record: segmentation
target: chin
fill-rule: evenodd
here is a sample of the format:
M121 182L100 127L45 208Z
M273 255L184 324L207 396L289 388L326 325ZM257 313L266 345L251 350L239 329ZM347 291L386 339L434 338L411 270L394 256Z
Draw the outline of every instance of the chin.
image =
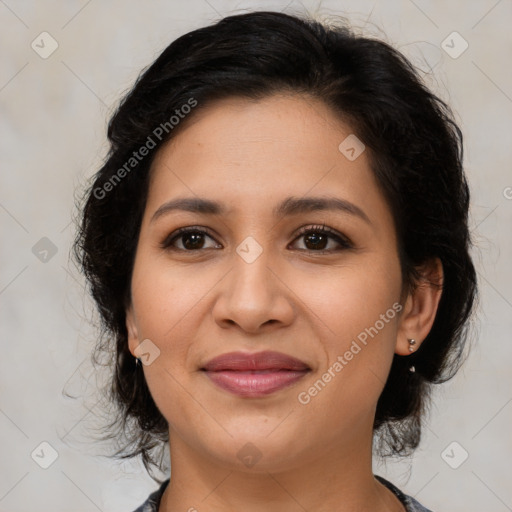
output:
M228 469L248 473L274 473L289 470L297 466L300 455L297 451L299 446L295 437L291 435L288 442L281 436L272 434L268 436L267 428L258 434L250 435L246 432L241 432L237 435L233 433L233 438L209 445L207 449L212 457Z

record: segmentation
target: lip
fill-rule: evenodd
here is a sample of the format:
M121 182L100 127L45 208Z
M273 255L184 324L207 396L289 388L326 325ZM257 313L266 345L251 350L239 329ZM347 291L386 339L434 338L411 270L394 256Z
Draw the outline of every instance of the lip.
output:
M231 370L238 371L261 370L290 370L301 371L310 369L306 363L298 359L279 352L271 351L265 351L256 353L234 352L223 354L212 359L201 369L211 372L212 371Z
M242 397L263 397L284 388L292 385L306 375L311 369L307 364L300 360L282 353L271 351L255 353L232 352L218 356L209 361L202 369L212 382L221 388Z

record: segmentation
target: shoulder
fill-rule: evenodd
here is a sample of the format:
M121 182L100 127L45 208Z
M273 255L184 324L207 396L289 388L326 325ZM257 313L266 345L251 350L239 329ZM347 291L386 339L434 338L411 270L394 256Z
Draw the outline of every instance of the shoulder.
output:
M416 500L413 497L406 495L390 482L383 478L375 474L375 476L378 480L395 494L404 506L407 512L433 512L422 505Z
M134 512L157 512L164 492L166 488L169 483L170 479L168 479L162 483L159 489L158 489L151 494L144 503L137 508Z

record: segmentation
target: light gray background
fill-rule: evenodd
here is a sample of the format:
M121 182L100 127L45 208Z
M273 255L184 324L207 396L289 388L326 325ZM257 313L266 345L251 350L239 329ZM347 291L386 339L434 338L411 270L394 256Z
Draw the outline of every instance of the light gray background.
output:
M1 436L0 511L132 511L157 487L138 462L118 464L100 456L108 448L87 439L96 420L95 378L88 358L95 340L90 299L84 298L83 279L69 262L69 249L73 236L74 192L98 167L106 151L106 122L121 94L130 87L138 74L177 36L227 15L262 8L297 13L307 11L321 19L331 14L345 14L360 28L395 45L425 71L434 70L426 82L453 107L465 136L465 164L472 190L471 224L477 246L474 252L481 288L481 301L474 330L476 340L470 358L456 378L438 390L421 446L413 458L376 466L375 470L437 512L499 512L512 510L510 425L512 417L511 363L512 290L512 187L511 162L512 56L512 4L510 0L451 1L373 0L228 2L224 0L154 1L0 1L0 104L0 144L1 164L0 219L2 234L0 276L0 317L2 332L0 367L0 428ZM43 30L49 32L60 46L47 60L40 57L30 46ZM470 44L458 58L449 57L440 44L455 30ZM43 237L49 238L59 251L43 263L31 248ZM41 468L30 456L35 449L43 460L50 452L39 444L46 441L57 451L58 457L48 469ZM459 444L447 452L453 466L466 450L470 457L455 470L440 455L454 440ZM79 399L64 398L63 389ZM460 49L460 41L448 44Z

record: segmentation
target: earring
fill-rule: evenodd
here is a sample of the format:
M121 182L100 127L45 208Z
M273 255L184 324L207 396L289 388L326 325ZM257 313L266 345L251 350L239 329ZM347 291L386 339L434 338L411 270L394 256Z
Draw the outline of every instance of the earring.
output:
M135 357L135 365L137 369L139 368L141 361L138 357Z
M414 352L414 345L416 344L416 340L412 339L408 339L409 345L409 352ZM412 365L409 367L409 371L412 373L416 372L415 371L415 367L416 366Z

